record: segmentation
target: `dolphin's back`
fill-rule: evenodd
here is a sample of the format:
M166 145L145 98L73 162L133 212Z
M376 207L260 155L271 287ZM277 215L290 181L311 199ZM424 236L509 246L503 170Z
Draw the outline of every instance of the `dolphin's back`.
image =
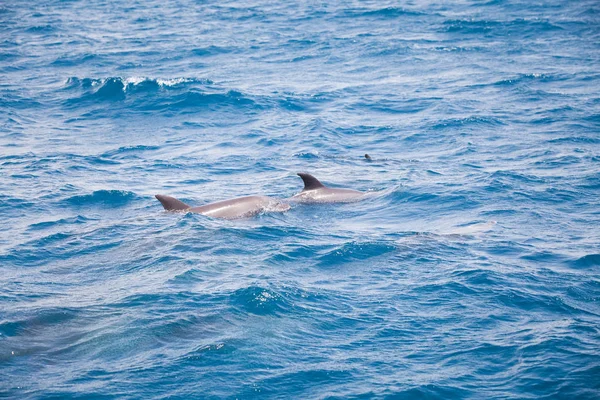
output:
M302 178L304 185L303 190L289 199L291 201L303 203L335 203L352 202L361 199L364 195L364 193L352 189L330 188L322 184L318 179L311 175L306 173L298 173L297 175Z
M277 200L266 196L249 196L231 199L208 204L202 206L192 207L172 197L163 195L154 196L159 200L165 209L169 211L184 211L203 214L210 217L217 218L232 219L249 217L264 211L281 212L286 211L290 208L289 204Z
M203 214L210 217L230 219L235 218L249 217L262 211L271 201L270 197L262 196L247 196L216 202L201 206L190 208L189 211Z

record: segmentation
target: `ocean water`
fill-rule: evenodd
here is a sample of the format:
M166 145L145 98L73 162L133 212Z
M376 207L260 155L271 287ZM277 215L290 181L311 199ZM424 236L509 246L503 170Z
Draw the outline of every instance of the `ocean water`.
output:
M81 398L122 399L256 398L305 399L390 398L412 399L598 399L600 395L600 6L597 1L362 1L332 2L204 1L27 0L0 2L0 397L19 399ZM287 198L303 188L297 172L309 172L328 185L371 192L364 201L347 204L296 205L289 211L230 221L163 211L154 194L170 194L194 205L255 193Z

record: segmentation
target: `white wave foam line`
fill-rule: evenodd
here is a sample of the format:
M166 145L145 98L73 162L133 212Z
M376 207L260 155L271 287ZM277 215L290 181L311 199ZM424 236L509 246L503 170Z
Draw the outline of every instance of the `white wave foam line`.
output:
M124 89L125 91L125 87L131 84L131 85L135 85L134 86L146 81L148 81L151 79L144 77L129 77L124 80Z
M184 83L189 83L194 81L194 79L188 78L174 78L170 79L156 79L156 82L161 86L173 86Z

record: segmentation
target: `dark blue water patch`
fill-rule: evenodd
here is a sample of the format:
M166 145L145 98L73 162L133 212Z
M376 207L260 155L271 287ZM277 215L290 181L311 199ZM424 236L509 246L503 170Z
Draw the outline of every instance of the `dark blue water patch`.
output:
M143 107L148 111L175 112L191 112L201 110L215 110L224 107L232 107L233 109L250 110L261 108L250 98L246 97L239 92L230 90L224 93L209 93L196 91L192 91L182 94L176 95L168 99L159 99L155 102L147 104Z
M152 79L145 79L140 82L132 83L128 83L123 89L128 93L156 93L162 86L158 80Z
M391 133L395 131L395 128L391 126L378 126L360 125L355 126L347 127L334 127L332 130L338 134L343 135L386 135Z
M442 98L421 98L407 99L401 102L388 100L380 98L372 101L364 100L354 104L349 108L354 109L368 109L372 112L379 112L387 114L414 114L419 113L433 106L438 101Z
M27 229L34 231L38 230L42 230L64 225L73 225L84 224L94 220L95 219L88 218L80 215L74 216L76 217L65 218L57 220L40 222L32 224Z
M491 246L486 250L489 254L501 256L510 256L515 257L520 256L524 253L531 249L532 247L525 244L512 241L504 241L502 242L497 242L492 246Z
M426 302L428 297L437 297L447 299L455 299L452 301L457 301L464 296L471 296L476 295L482 291L480 290L474 290L471 286L456 282L443 282L441 283L437 283L419 284L415 285L409 289L411 294L416 298L421 299ZM436 303L441 307L447 302L443 300Z
M31 174L12 174L10 177L14 179L26 179L31 180L39 178L39 176Z
M318 159L319 157L319 155L315 153L307 152L299 152L301 153L297 153L293 154L293 157L309 160L312 159Z
M492 191L496 189L507 190L524 185L543 184L547 183L547 179L533 175L515 171L508 171L500 170L494 172L486 178L489 186L488 189Z
M90 194L80 195L70 197L64 200L67 203L73 206L81 207L90 206L115 207L122 207L139 198L136 194L132 192L120 190L97 190Z
M197 346L196 348L191 351L187 353L182 357L185 361L190 362L194 362L200 360L206 361L207 355L217 353L224 355L230 354L234 352L235 348L230 342L226 343L206 344Z
M570 285L566 291L566 295L565 298L569 301L575 301L578 307L579 308L587 311L600 317L600 311L595 305L600 299L600 282L589 281L574 285ZM596 326L589 326L580 322L574 326L574 332L582 335L591 334L596 334L600 332Z
M505 279L503 275L494 271L483 269L473 268L471 269L454 271L452 274L454 278L473 290L483 290L487 288L502 286L504 279Z
M4 212L8 212L9 210L18 209L22 210L30 208L35 206L35 202L26 199L18 198L11 197L6 195L0 194L0 210L4 210Z
M568 136L566 137L561 137L547 140L547 142L551 144L573 143L578 144L600 144L600 138L588 136Z
M25 97L19 94L12 91L2 90L0 93L0 108L4 109L13 110L20 110L35 109L43 105L38 101L29 97Z
M563 156L554 157L543 159L545 160L536 161L531 164L536 167L542 169L555 169L563 167L569 165L579 164L583 161L580 157L572 155L565 155Z
M149 323L145 323L141 321L140 325L149 327L149 334L160 343L163 345L168 345L174 341L192 341L197 343L200 338L212 338L214 334L219 334L219 329L222 323L222 317L215 313L199 313L196 311L191 311L186 313L182 313L178 318L166 320L159 315ZM213 344L201 346L202 347L210 346L210 348L203 351L214 350L219 350L224 346L223 342L216 345ZM170 317L168 312L164 317ZM202 351L196 351L197 354Z
M296 98L292 97L287 97L278 101L280 107L287 110L292 111L305 111L306 107L302 101Z
M598 172L585 177L578 185L577 187L584 189L587 189L596 190L600 189L600 172ZM597 162L600 161L600 159L595 161Z
M536 265L545 264L549 264L554 265L561 264L567 260L566 256L552 252L546 251L534 252L520 256L520 259L530 261Z
M520 74L510 78L503 79L494 83L494 85L499 86L514 86L528 83L537 82L541 82L541 83L554 81L558 79L564 79L562 78L558 78L548 74Z
M0 324L0 338L5 337L10 337L17 336L23 329L23 322L19 321L9 321L3 320Z
M445 31L452 33L475 34L485 34L491 32L495 28L501 25L501 22L492 20L473 20L454 19L444 21Z
M351 18L351 19L355 18L366 17L388 19L393 19L405 17L416 17L425 15L425 13L418 11L414 10L410 10L403 7L383 7L385 8L368 9L364 8L344 10L344 17Z
M298 260L307 259L309 260L314 258L316 254L321 254L331 249L329 245L318 245L288 244L276 254L271 257L270 261L276 264L284 262L297 262Z
M482 129L488 127L494 127L498 126L507 125L502 120L494 117L478 116L471 116L464 118L455 118L447 120L437 122L429 128L434 130L445 129L464 128L473 129Z
M211 45L206 47L191 49L191 53L196 56L203 57L207 57L225 54L227 54L235 51L235 48Z
M10 266L27 267L33 267L42 266L54 263L58 260L90 255L91 254L97 255L102 253L119 247L123 243L122 239L106 241L99 241L89 237L81 237L75 233L71 232L55 232L43 237L26 242L10 250L4 254L0 254L0 262ZM101 230L96 234L102 234ZM110 231L116 230L111 228Z
M85 78L69 77L65 83L65 88L68 89L81 88L86 89L90 89L96 86L100 86L102 84L102 80L99 79Z
M257 286L251 286L238 290L231 294L230 303L235 307L254 314L261 315L279 315L288 312L292 306L286 297L274 290Z
M537 203L542 204L553 204L557 206L557 210L563 212L570 212L568 210L570 206L576 206L586 204L585 198L586 192L577 190L577 191L559 188L559 189L550 188L538 191L527 191L526 187L522 187L510 192L509 198L518 201L522 201L526 198L529 205ZM540 216L540 212L532 212L531 216Z
M272 240L277 240L283 237L288 237L298 239L310 239L311 235L301 226L270 226L270 222L266 222L264 226L256 226L252 229L241 231L237 228L233 229L224 229L223 232L234 235L261 242ZM290 251L293 251L296 256L301 256L302 250L295 251L293 244ZM312 249L314 246L308 246L304 248Z
M454 19L444 21L443 25L444 27L443 31L450 33L457 33L467 35L473 35L496 36L509 35L518 33L526 37L533 35L537 36L563 30L563 28L546 20L532 20L518 19L507 21L467 19Z
M278 397L278 394L284 391L291 397L313 397L322 390L327 393L330 393L327 387L350 380L356 379L359 372L355 370L345 369L341 366L337 368L326 364L322 366L315 360L313 369L287 370L280 373L273 377L261 379L247 389L240 392L239 396L242 398L252 398L258 395L263 396L271 396ZM331 395L325 398L330 399Z
M121 159L140 158L144 152L153 151L160 149L160 146L135 145L137 146L127 146L119 147L118 149L109 151L102 154L99 157L100 160L111 159ZM118 163L113 161L113 163L118 164Z
M124 99L125 97L124 89L125 87L122 80L118 78L108 78L98 89L95 93L93 97L97 99L112 100L117 100Z
M101 57L95 54L87 54L62 56L53 61L51 65L59 67L71 67L80 65L88 63L88 62L101 63L105 61L105 57Z
M295 48L303 48L301 49L311 48L320 43L318 43L318 42L309 38L297 39L293 38L295 39L289 39L286 43L291 46Z
M175 285L187 286L188 285L205 281L205 277L203 272L197 269L193 268L188 270L183 273L179 274L171 279L170 279L169 283Z
M521 310L525 312L534 312L549 315L558 313L562 315L580 315L585 312L568 304L560 297L551 294L549 295L537 293L533 293L527 290L510 288L507 288L497 295L496 301L500 304L516 310Z
M589 268L600 267L600 254L588 254L573 261L572 265L577 268Z
M21 57L20 56L18 53L12 52L0 52L0 61L6 62L13 61Z
M583 118L585 120L583 121L590 122L594 128L600 126L600 113L593 113L595 114L588 115Z
M56 309L45 309L35 312L29 317L25 319L14 321L2 321L0 324L0 336L15 337L24 335L37 333L51 328L52 326L65 324L70 322L77 318L80 314L79 310L66 308L60 308Z
M89 394L78 396L74 396L70 391L66 390L53 389L52 392L46 391L43 395L44 398L48 400L59 400L67 398L77 399L80 398L87 398L91 400L110 400L119 397L126 396L126 391L115 391L110 394ZM32 397L30 398L35 398L42 395L41 393L35 391L30 393L24 392L17 392L21 396L30 397L26 395L28 394ZM72 386L78 387L77 380L68 383L74 385ZM74 0L62 0L65 1L76 1ZM87 378L85 381L87 382Z
M369 45L364 48L364 56L371 58L377 58L381 57L386 58L403 56L406 57L413 51L413 48L401 42L402 43L398 43L388 44L384 47L380 45L376 44ZM358 70L352 71L356 73L367 72L369 71L366 67L364 71Z
M429 207L437 212L446 211L459 208L462 209L476 208L481 202L480 197L474 192L469 191L462 193L459 191L454 191L453 194L447 194L439 193L439 189L434 190L430 187L429 191L423 193L415 191L410 188L403 187L384 195L383 198L392 206L396 207L400 205L417 205L422 208Z
M31 33L39 34L50 33L57 31L57 29L55 26L48 24L44 25L38 25L30 27L26 29L26 32Z
M425 384L412 388L408 388L404 390L399 389L399 390L393 393L386 394L383 398L388 399L434 399L463 399L470 398L475 391L467 389L448 385L449 386L434 384ZM362 398L370 398L369 394L368 394ZM384 391L389 393L389 390Z
M328 251L323 254L319 254L317 258L318 262L318 266L327 268L330 267L335 267L353 262L361 262L365 267L372 264L372 259L386 254L395 252L397 249L393 243L379 242L349 242Z

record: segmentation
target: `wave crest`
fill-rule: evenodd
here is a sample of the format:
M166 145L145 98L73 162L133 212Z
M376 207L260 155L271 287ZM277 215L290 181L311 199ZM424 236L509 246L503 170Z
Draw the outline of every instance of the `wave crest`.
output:
M67 80L65 90L77 93L64 101L67 106L74 109L96 107L107 101L112 103L109 111L126 109L138 112L184 112L190 109L212 108L217 107L261 109L256 99L238 91L214 85L212 81L192 78L155 79L143 77L132 77L128 78L116 77L98 79L72 77Z
M137 197L135 193L121 190L97 190L90 194L73 196L66 199L66 202L72 205L79 206L93 205L116 206L122 206L128 203Z

